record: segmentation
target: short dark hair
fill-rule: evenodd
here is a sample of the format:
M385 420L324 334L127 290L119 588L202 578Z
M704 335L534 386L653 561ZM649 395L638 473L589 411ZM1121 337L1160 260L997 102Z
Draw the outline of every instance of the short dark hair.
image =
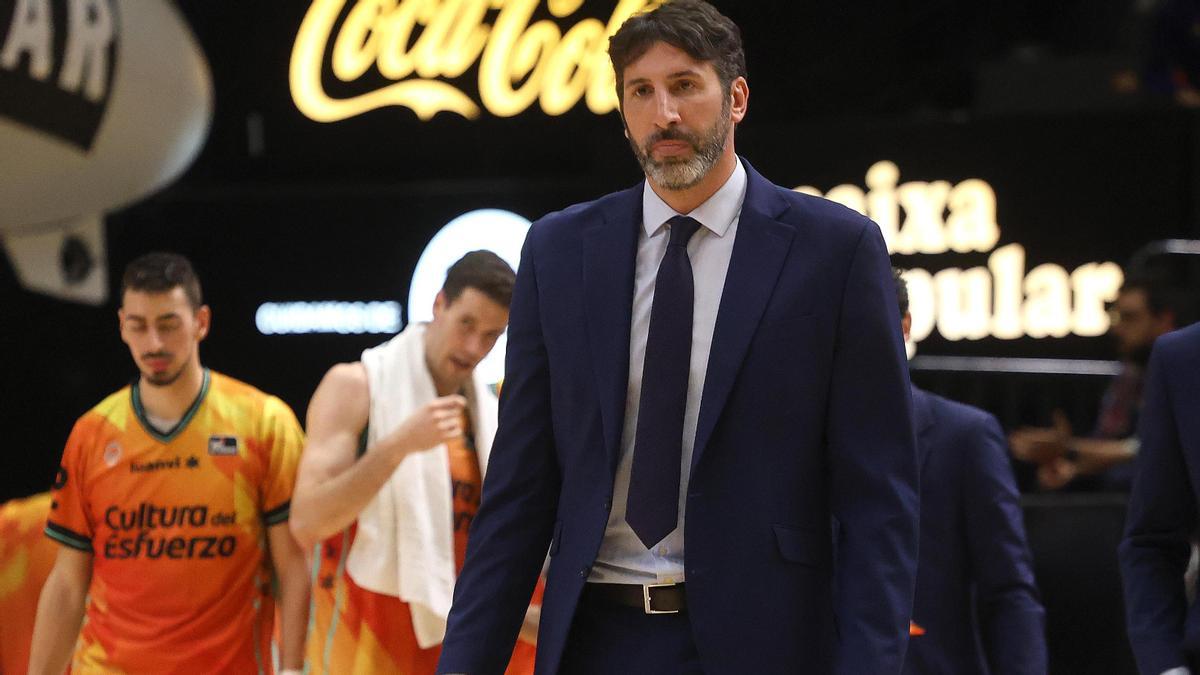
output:
M892 277L895 288L899 310L901 317L909 311L909 297L907 284L903 276L904 270L893 266L892 271Z
M126 292L131 290L148 293L166 293L177 287L182 288L191 306L196 309L203 305L202 291L199 279L190 261L182 255L166 252L151 252L132 261L125 269L122 280L122 299Z
M478 250L467 253L448 269L442 291L448 304L457 299L466 288L474 288L496 303L508 308L511 302L515 278L515 273L505 261L493 252L486 250Z
M1144 294L1149 311L1158 317L1167 312L1178 317L1180 304L1178 295L1162 276L1144 272L1139 274L1134 274L1126 277L1119 291L1121 293L1140 291Z
M682 50L694 59L712 63L722 87L728 89L735 78L746 76L746 66L740 30L737 25L704 0L672 0L651 11L637 14L626 20L610 39L608 51L615 72L618 101L623 101L624 71L632 63L641 57L657 42L663 42Z

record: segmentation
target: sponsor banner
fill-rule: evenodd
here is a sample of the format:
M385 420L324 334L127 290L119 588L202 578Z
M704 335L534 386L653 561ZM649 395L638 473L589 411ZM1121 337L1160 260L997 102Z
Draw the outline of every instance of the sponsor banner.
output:
M186 530L234 525L237 514L212 511L207 505L160 506L144 501L135 507L125 509L115 505L106 509L104 516L105 523L113 532L101 546L101 554L107 559L211 559L233 557L237 547L237 536L214 534L192 534ZM169 530L159 535L158 530Z
M101 124L111 94L119 43L119 25L115 0L16 0L0 4L0 77L0 114L66 142L85 152L90 149Z
M615 79L607 53L608 38L633 14L660 4L654 0L618 0L605 16L587 16L582 0L461 0L431 4L418 0L313 0L295 37L288 75L294 104L306 117L319 122L335 122L388 106L408 108L424 121L443 111L469 119L479 118L483 109L495 117L511 117L536 106L547 116L560 116L583 102L592 113L604 114L616 109ZM475 84L466 80L475 73Z

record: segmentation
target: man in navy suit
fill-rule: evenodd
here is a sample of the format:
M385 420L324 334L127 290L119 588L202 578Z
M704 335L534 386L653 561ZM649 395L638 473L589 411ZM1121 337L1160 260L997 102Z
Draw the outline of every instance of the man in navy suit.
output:
M1200 660L1200 608L1186 599L1183 579L1198 521L1197 491L1200 487L1200 323L1157 338L1150 358L1139 427L1140 450L1135 462L1135 476L1127 515L1126 532L1119 549L1125 596L1128 633L1138 667L1144 675L1195 673Z
M538 641L538 673L898 673L903 665L916 569L918 509L916 449L900 324L884 242L876 224L842 206L774 186L734 153L734 128L746 114L749 95L739 29L701 0L676 0L626 22L609 41L626 134L647 179L635 187L546 216L533 225L525 242L513 298L499 427L464 569L458 580L438 672L488 675L502 672L548 547L550 560Z
M969 675L975 673L997 675L1044 675L1048 669L1044 630L1044 610L1039 601L1019 503L1019 495L1008 458L1007 445L997 419L982 410L936 396L913 386L912 393L920 466L921 491L920 552L910 640L904 672L911 675ZM911 325L906 284L896 270L895 279L904 336L908 337Z

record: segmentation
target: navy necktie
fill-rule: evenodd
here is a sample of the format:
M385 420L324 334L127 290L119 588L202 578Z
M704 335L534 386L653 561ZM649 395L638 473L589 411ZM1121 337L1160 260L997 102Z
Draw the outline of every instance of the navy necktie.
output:
M683 429L691 356L694 292L693 272L686 248L688 242L701 225L694 218L677 216L669 220L670 239L657 273L641 382L641 393L629 490L626 507L626 521L648 550L673 531L678 523L678 503L681 473Z

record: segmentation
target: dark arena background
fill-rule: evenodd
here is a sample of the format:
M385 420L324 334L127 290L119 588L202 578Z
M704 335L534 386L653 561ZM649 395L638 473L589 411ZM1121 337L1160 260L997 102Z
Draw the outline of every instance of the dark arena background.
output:
M911 374L917 385L995 413L1006 430L1050 423L1052 411L1062 408L1080 433L1092 427L1105 386L1120 367L1109 329L1109 309L1124 276L1143 267L1164 270L1178 289L1195 293L1200 275L1186 242L1200 239L1200 114L1155 84L1147 65L1156 52L1158 2L1138 0L993 1L924 0L868 10L858 3L713 1L743 28L751 93L748 117L737 131L737 152L774 182L858 204L877 221L894 223L894 264L915 271L912 291L918 336ZM213 331L201 348L205 364L282 397L303 419L309 396L330 364L351 360L429 309L409 306L414 271L426 246L447 223L476 210L499 209L527 220L635 183L641 178L616 111L597 113L605 79L592 90L563 94L565 77L525 78L537 95L496 91L487 49L453 76L429 75L473 106L474 115L418 109L403 96L369 98L395 84L365 50L360 74L332 45L356 2L323 0L263 3L155 2L175 7L206 60L211 79L212 120L194 161L172 181L95 206L102 222L95 237L65 235L53 240L38 290L21 271L19 241L37 223L0 221L8 255L0 257L0 424L6 433L0 501L47 490L74 419L136 375L116 328L120 270L143 252L164 249L183 253L196 263L213 316ZM1123 493L1041 491L1030 466L1015 461L1048 627L1052 673L1135 673L1125 636L1115 553L1125 515ZM99 114L96 149L126 98L139 92L122 79L155 69L155 53L120 36L108 99L65 115ZM532 17L512 29L515 40L534 22L549 21L564 33L587 19L606 23L626 2L492 2L532 7ZM0 203L17 196L8 177L46 174L45 200L69 199L92 183L61 182L47 165L0 155ZM24 61L0 67L0 120L25 128L32 93L13 82ZM120 142L130 154L159 140L157 122L146 122L145 140L130 131ZM0 42L22 3L0 0ZM70 151L87 156L86 131L75 129ZM132 108L147 116L164 103L151 96ZM87 301L71 288L87 283L100 290ZM334 20L326 29L311 17L323 11ZM121 171L120 156L95 171ZM139 5L113 0L116 15ZM454 60L451 49L420 58ZM352 112L331 102L364 101Z

